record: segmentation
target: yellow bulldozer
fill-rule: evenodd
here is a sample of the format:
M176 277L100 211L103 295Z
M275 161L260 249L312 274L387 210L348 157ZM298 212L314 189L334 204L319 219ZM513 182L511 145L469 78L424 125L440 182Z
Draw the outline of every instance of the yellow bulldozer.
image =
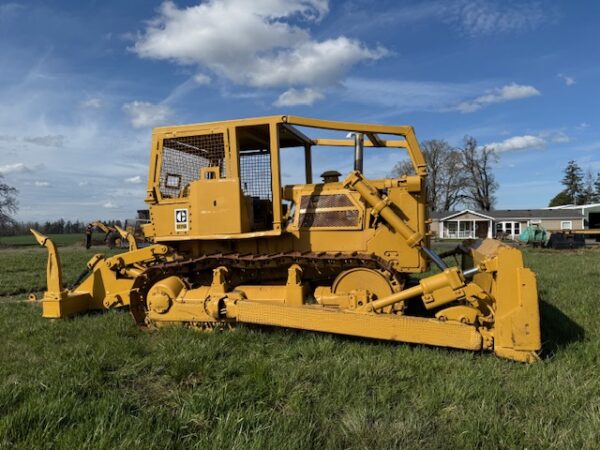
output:
M61 318L92 310L128 307L135 321L144 328L179 323L206 329L238 323L274 326L477 351L488 350L502 357L525 362L535 362L541 341L535 273L524 267L521 251L494 240L483 240L460 246L453 252L462 262L451 267L430 248L425 189L426 165L412 127L338 122L292 116L270 116L257 118L158 128L153 130L146 200L150 211L150 222L142 228L151 245L140 249L131 237L129 251L113 256L94 255L72 289L64 289L58 252L52 241L32 229L39 243L48 248L47 288L43 300L43 317ZM374 148L384 151L406 150L417 175L368 180L363 173L363 153ZM343 146L354 154L354 169L340 182L337 171L326 171L321 182L312 181L312 152L319 146L324 151ZM292 147L303 154L305 183L281 186L281 162ZM430 263L435 267L430 276L414 277L430 270Z
M149 210L138 210L136 219L128 219L124 221L123 228L117 225L112 226L99 220L88 223L85 230L85 237L84 244L87 250L94 245L102 245L106 246L110 249L125 247L129 245L129 235L133 236L139 244L145 244L145 239L141 227L149 222ZM94 231L102 232L103 236L101 240L94 239Z
M87 250L94 245L104 245L111 249L121 247L121 237L119 232L116 227L111 226L99 220L87 223L85 230L85 241L84 243ZM103 236L102 240L97 240L92 237L95 231L101 232Z

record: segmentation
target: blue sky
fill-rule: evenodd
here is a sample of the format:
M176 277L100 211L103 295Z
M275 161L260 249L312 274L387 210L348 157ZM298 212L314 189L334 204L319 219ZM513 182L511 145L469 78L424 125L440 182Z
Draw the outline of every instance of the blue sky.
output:
M419 139L445 139L458 146L467 133L483 144L495 146L500 158L494 170L500 183L497 208L542 208L561 188L562 168L573 158L586 170L600 171L600 60L598 56L600 2L592 1L573 2L454 0L413 2L393 1L262 0L162 1L54 1L0 2L0 170L6 182L20 189L18 220L126 218L143 206L151 127L284 113L342 120L414 125ZM367 176L384 176L401 154L370 152L365 156ZM349 170L351 155L317 154L315 172L331 168ZM284 181L294 181L300 155L284 155Z

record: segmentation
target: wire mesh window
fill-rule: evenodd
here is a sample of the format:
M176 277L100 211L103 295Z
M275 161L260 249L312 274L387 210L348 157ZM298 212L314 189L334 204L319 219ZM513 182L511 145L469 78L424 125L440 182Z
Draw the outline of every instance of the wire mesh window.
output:
M358 226L359 216L359 210L339 210L335 211L324 211L313 213L304 212L299 215L299 228L321 227L325 228L332 227L354 227Z
M163 151L160 181L160 190L162 195L166 197L178 197L189 183L199 178L201 168L208 167L219 167L220 176L225 178L225 166L224 159L225 155L224 138L222 133L164 139L163 144Z
M240 153L240 171L241 185L244 195L261 199L262 200L272 200L271 165L271 158L269 150L263 150L259 151L249 151Z
M298 218L298 226L301 228L309 228L313 227L324 228L331 228L335 227L344 228L355 228L360 226L360 216L359 211L347 194L329 194L325 195L303 195L300 200L300 208Z

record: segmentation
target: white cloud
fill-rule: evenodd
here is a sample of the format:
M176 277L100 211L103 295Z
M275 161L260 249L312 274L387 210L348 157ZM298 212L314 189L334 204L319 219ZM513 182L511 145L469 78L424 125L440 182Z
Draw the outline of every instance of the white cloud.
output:
M507 139L501 142L493 143L488 144L487 147L493 148L498 153L535 148L540 148L544 147L546 143L545 140L537 136L529 135L522 136L515 136Z
M571 138L564 131L558 130L547 130L540 133L539 134L540 137L553 143L562 144L571 142Z
M207 85L211 83L211 79L209 76L202 73L197 73L193 78L195 82L199 85Z
M123 110L130 116L131 125L135 128L151 127L159 125L164 125L167 120L172 116L173 112L168 106L160 104L153 104L149 102L138 101L134 101L123 105Z
M133 184L138 184L142 183L142 181L141 176L137 175L139 176L132 176L134 177L127 178L124 180L126 183Z
M46 181L35 181L34 184L34 186L39 187L49 187L50 185L50 183Z
M0 175L4 175L12 173L25 173L30 172L33 170L30 168L22 163L16 163L12 164L9 164L1 166L0 167Z
M82 182L78 182L78 186L83 187L83 186L87 186L89 184L88 181L80 181Z
M468 101L462 102L455 108L461 112L466 113L473 112L492 104L505 102L540 95L540 93L535 87L526 85L520 85L515 83L511 83L502 87L491 90L485 94Z
M118 208L118 205L117 205L110 201L108 201L102 204L103 208L110 209Z
M573 77L567 76L561 73L560 73L556 76L564 82L566 86L571 86L575 84L576 84L576 80Z
M45 136L39 136L25 137L22 139L26 142L31 143L42 146L60 148L64 146L65 142L65 137L62 135L49 135Z
M101 109L104 105L104 103L100 98L96 97L91 97L81 102L81 107L85 108L86 109Z
M141 57L174 61L180 64L195 65L206 68L234 83L256 87L305 87L326 86L338 83L355 64L368 60L377 60L388 53L384 48L369 48L359 41L342 36L335 38L318 41L311 38L308 24L320 21L328 11L328 0L212 0L195 6L179 8L171 1L165 1L160 8L158 17L151 21L143 34L139 35L132 49Z
M324 95L320 92L311 88L307 88L300 90L294 89L296 88L291 88L285 92L280 95L273 105L278 106L288 106L303 105L308 106L312 105L315 101L323 99Z
M307 42L291 50L267 57L258 57L254 63L255 67L245 74L245 79L238 81L255 86L296 86L300 85L317 86L324 86L334 84L341 80L351 66L359 61L379 59L387 53L382 49L370 50L358 42L345 37L341 37L321 42Z
M515 2L501 1L497 2L485 0L458 0L456 1L446 1L439 3L440 7L436 13L446 22L459 27L462 32L470 36L489 35L493 34L525 31L537 29L542 25L553 20L555 15L553 8L543 5L539 2Z

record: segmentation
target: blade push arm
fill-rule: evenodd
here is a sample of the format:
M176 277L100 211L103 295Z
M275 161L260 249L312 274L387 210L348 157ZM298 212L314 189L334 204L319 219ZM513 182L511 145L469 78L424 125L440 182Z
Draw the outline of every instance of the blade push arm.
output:
M412 229L390 206L390 202L388 198L380 195L375 187L370 184L358 170L350 173L344 182L344 187L357 191L372 208L372 214L375 216L380 216L397 232L398 232L410 247L419 247L424 254L442 270L444 270L448 267L440 257L423 244L424 235Z

